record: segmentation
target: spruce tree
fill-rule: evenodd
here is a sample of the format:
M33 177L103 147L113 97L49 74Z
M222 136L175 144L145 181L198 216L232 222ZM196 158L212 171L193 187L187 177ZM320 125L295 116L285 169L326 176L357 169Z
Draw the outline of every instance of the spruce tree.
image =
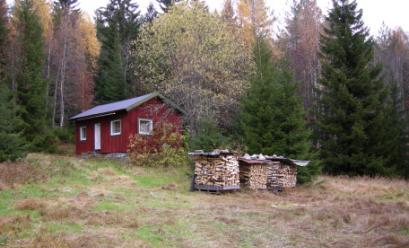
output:
M7 12L7 5L6 0L0 0L0 81L5 79L6 75L6 48L8 36L8 30L7 25L8 21Z
M21 132L22 122L17 113L17 106L14 98L11 91L4 81L0 81L0 145L0 162L7 161L13 161L23 156L26 150L25 141L23 137Z
M407 118L408 114L407 111L403 105L404 103L399 95L399 90L397 84L392 82L390 85L390 95L386 103L386 111L385 113L387 117L385 123L385 129L388 132L383 132L384 136L384 150L387 172L391 175L395 175L409 178L409 161L408 157L409 151L408 143L409 139L407 127L408 120Z
M364 175L377 175L386 173L385 165L388 159L386 155L387 146L385 140L387 131L386 121L388 117L384 102L387 98L387 91L380 76L381 68L372 64L374 43L362 21L362 10L358 10L356 1L340 0L333 0L333 7L326 18L327 24L324 28L324 33L321 38L322 63L321 92L319 120L321 153L321 159L326 171L333 174Z
M130 0L111 0L107 7L97 10L97 35L102 45L99 59L98 60L98 71L95 80L95 99L97 103L102 103L121 100L130 96L132 91L131 84L129 53L131 42L136 39L139 30L140 22L138 5Z
M104 37L102 41L102 46L99 57L98 62L98 69L95 81L95 101L98 103L103 103L121 100L125 99L129 93L129 88L127 87L127 83L123 73L122 72L123 68L121 60L121 49L118 32L112 28L111 32L107 33Z
M44 62L42 29L39 22L39 18L36 14L33 5L33 0L19 0L16 12L16 20L17 42L20 49L19 54L18 72L16 76L17 90L17 103L19 106L19 116L21 116L23 123L23 136L29 143L29 149L33 151L47 151L54 150L54 144L51 136L47 128L46 121L46 94L47 82L43 77L43 66Z
M256 43L254 50L254 55L256 62L256 71L249 90L242 101L240 121L244 142L249 153L260 153L272 155L275 154L300 159L312 159L310 140L310 133L306 128L304 119L303 108L299 98L296 93L296 84L293 80L290 73L283 64L273 64L272 59L272 52L268 44L264 41L259 39ZM299 181L304 182L310 180L312 175L318 173L318 167L314 165L306 169L301 169Z
M17 107L11 91L8 85L8 79L6 67L7 53L6 54L8 34L7 24L8 20L7 15L7 6L5 0L0 0L0 162L14 160L22 156L25 150L24 141L19 131L21 127L21 121L17 115Z

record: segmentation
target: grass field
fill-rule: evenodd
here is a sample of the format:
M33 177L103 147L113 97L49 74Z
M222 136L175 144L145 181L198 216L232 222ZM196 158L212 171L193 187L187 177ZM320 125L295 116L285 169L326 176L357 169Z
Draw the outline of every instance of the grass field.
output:
M102 160L83 160L72 157L30 154L24 162L13 164L0 164L0 246L13 247L409 247L409 182L379 178L375 179L363 178L321 177L311 185L301 187L279 194L246 191L217 195L198 192L188 192L190 181L190 168L131 168L125 162Z

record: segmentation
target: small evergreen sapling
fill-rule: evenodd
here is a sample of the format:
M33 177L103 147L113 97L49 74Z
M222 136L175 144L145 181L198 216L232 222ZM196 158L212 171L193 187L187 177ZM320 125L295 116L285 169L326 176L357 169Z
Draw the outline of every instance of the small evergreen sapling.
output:
M306 128L304 118L303 108L299 98L296 93L296 85L286 67L281 64L273 64L271 50L266 42L262 40L257 40L254 51L256 62L256 73L251 83L249 91L244 97L242 101L240 120L244 143L249 153L260 153L272 155L275 154L300 159L312 159L310 137L310 131ZM300 169L299 178L299 182L305 182L310 180L312 175L316 174L319 170L315 164L310 167Z

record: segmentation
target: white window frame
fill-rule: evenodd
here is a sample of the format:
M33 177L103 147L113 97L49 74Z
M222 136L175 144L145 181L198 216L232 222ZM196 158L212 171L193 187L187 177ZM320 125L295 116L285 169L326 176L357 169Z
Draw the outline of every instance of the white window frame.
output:
M142 135L152 135L153 131L153 121L152 119L140 118L138 120L138 133ZM141 121L145 121L150 122L150 126L151 128L150 132L145 132L141 131Z
M110 123L110 135L112 136L116 136L121 135L122 131L122 124L121 119L115 119L117 120L112 120ZM114 132L113 126L115 125L113 124L117 122L119 122L119 128L120 126L119 130L120 128L119 132Z
M86 126L80 126L79 131L80 129L80 141L86 141L87 139L87 133ZM83 135L84 133L84 137Z

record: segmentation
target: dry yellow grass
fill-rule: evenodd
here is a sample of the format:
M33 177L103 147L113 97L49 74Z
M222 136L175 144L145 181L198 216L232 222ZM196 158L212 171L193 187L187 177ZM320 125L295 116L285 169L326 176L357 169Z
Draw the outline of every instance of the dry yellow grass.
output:
M280 194L246 191L217 195L200 192L188 192L189 184L188 168L172 169L131 168L120 162L100 160L80 160L69 157L56 158L75 165L71 174L50 176L49 182L25 185L0 191L0 221L0 245L11 247L358 247L409 247L409 183L402 180L379 178L320 177L313 185L298 187ZM56 162L48 155L45 160L51 165ZM35 155L36 159L41 159L41 155Z

